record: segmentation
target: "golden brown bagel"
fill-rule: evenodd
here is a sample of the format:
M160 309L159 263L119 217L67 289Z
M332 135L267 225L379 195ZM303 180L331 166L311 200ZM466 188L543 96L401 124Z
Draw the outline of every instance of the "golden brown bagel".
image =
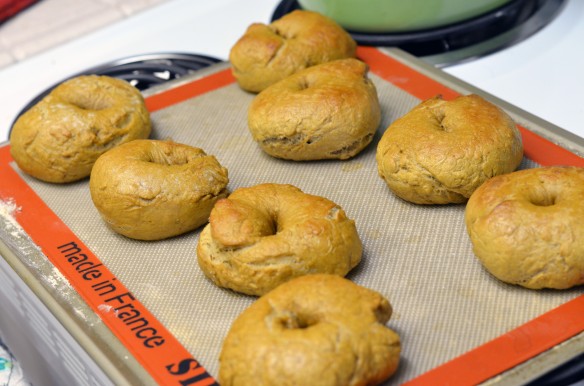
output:
M320 274L300 277L283 284L256 301L236 319L224 341L220 357L219 381L222 386L281 386L304 385L339 386L378 385L392 375L398 367L401 347L399 336L384 325L390 318L392 309L388 301L378 293L338 276Z
M194 229L207 222L210 211L217 200L227 195L226 188L228 181L227 170L221 166L215 157L207 155L201 149L168 141L144 140L135 140L110 150L98 159L92 171L89 184L92 200L105 221L114 231L131 238L143 240L156 240L171 237Z
M405 200L418 204L442 204L466 202L474 190L491 177L513 171L520 165L524 153L520 134L515 124L507 114L496 106L476 95L459 96L450 102L437 97L425 101L389 126L378 145L377 152L377 161L379 174L395 194Z
M258 92L298 71L314 65L338 59L346 58L355 56L356 44L352 37L330 18L311 11L296 10L288 14L268 25L257 23L252 24L231 49L229 59L232 65L233 74L242 88L251 92Z
M201 233L197 248L198 262L203 272L217 285L250 295L261 295L292 278L311 273L329 273L344 276L359 263L362 253L362 246L353 220L348 219L344 211L333 202L325 198L304 193L292 185L262 184L256 186L237 189L226 199L219 200L211 212L209 223Z
M20 168L29 175L47 182L62 183L78 180L89 176L93 164L100 155L117 145L136 139L149 137L151 129L151 120L140 92L126 81L105 76L90 75L77 77L66 81L56 87L38 103L18 118L12 130L10 137L12 156Z
M358 59L344 59L314 66L293 75L269 87L256 96L250 106L248 114L249 129L254 139L266 153L274 157L298 161L328 159L347 159L356 155L370 143L380 122L380 109L375 86L367 76L369 67Z
M532 289L550 288L563 289L584 284L584 168L570 167L544 167L524 170L492 178L486 182L473 193L467 204L465 216L467 229L473 245L473 251L488 271L502 281Z

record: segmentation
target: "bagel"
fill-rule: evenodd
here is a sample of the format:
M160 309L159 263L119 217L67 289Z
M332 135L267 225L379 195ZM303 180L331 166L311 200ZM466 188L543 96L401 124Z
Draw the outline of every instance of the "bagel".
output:
M76 77L61 83L39 102L18 118L13 127L10 136L11 154L21 170L36 178L47 182L58 183L72 182L89 176L94 163L99 156L115 146L136 139L148 138L151 131L151 120L140 91L124 80L103 76L89 75Z
M401 347L399 336L384 324L390 319L392 309L388 300L376 292L334 275L317 274L300 277L283 284L257 300L234 321L223 343L220 355L219 382L222 386L255 385L269 386L306 385L337 386L376 385L390 377L398 367Z
M366 64L356 59L343 59L311 67L293 75L269 87L256 96L250 106L248 113L248 125L253 138L266 153L274 157L296 161L330 159L347 159L353 157L366 147L372 140L381 118L380 107L375 86L367 76L369 68Z
M298 71L314 65L342 58L355 57L356 43L348 33L333 20L316 12L296 10L269 24L255 23L249 26L245 33L230 50L229 59L232 66L232 72L240 87L251 92L258 92Z
M262 184L251 187L237 189L228 198L217 201L210 215L209 223L201 232L197 247L198 261L204 274L217 285L250 295L261 295L292 278L311 273L328 273L344 276L361 261L362 245L353 220L348 219L344 211L335 203L325 198L304 193L292 185Z
M418 204L436 204L465 203L476 188L489 178L514 171L522 162L523 150L521 136L513 120L501 109L477 95L459 96L451 101L445 101L440 97L435 97L423 102L390 125L379 142L376 157L379 175L397 196L407 201Z
M89 187L93 202L102 217L113 230L127 237L142 240L158 240L178 235L199 227L207 222L209 214L215 202L227 195L228 173L213 156L206 155L201 149L169 141L145 140L136 140L119 146L107 152L98 158L91 173Z
M465 214L466 227L472 243L474 252L487 271L503 282L519 285L531 289L540 289L544 288L563 289L584 284L584 226L581 222L584 218L584 168L572 167L544 167L523 170L493 178L487 181L473 193L467 204Z

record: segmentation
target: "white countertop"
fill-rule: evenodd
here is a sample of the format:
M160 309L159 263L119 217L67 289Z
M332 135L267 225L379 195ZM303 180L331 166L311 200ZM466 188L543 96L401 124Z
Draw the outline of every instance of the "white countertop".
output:
M447 68L447 72L472 84L533 114L584 138L584 110L581 106L582 92L584 88L584 51L581 47L584 40L584 1L576 0L569 0L559 16L541 31L515 46L473 62Z
M94 66L137 54L167 52L187 52L207 55L226 60L231 47L252 22L269 22L279 0L171 0L97 31L0 70L0 140L7 139L9 128L16 114L32 99L47 88L73 74ZM584 1L568 0L559 17L535 35L515 46L472 62L449 67L445 71L468 82L473 85L584 138L584 110L580 105L580 87L584 87L584 51L579 47L584 39Z

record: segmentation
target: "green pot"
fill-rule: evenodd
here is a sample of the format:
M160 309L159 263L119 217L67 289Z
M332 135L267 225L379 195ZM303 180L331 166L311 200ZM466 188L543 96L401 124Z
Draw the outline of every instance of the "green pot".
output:
M349 30L364 32L401 32L439 27L468 19L483 14L512 0L298 0L301 7L306 10L315 11L330 17Z

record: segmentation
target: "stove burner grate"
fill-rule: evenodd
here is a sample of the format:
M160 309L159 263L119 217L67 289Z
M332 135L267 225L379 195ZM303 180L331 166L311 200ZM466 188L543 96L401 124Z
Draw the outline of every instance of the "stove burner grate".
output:
M106 75L123 79L127 81L140 90L144 90L167 81L179 78L193 72L219 62L220 60L212 57L195 54L177 53L169 53L165 54L146 54L118 60L113 62L89 69L77 75L90 74Z
M68 79L83 75L104 75L126 80L135 87L142 91L162 83L179 78L196 71L221 61L222 60L204 55L185 53L158 53L156 54L146 54L129 57L106 63L80 72L67 78L43 91L32 100L18 113L11 126L12 127L20 115L21 115L37 103L59 84Z

